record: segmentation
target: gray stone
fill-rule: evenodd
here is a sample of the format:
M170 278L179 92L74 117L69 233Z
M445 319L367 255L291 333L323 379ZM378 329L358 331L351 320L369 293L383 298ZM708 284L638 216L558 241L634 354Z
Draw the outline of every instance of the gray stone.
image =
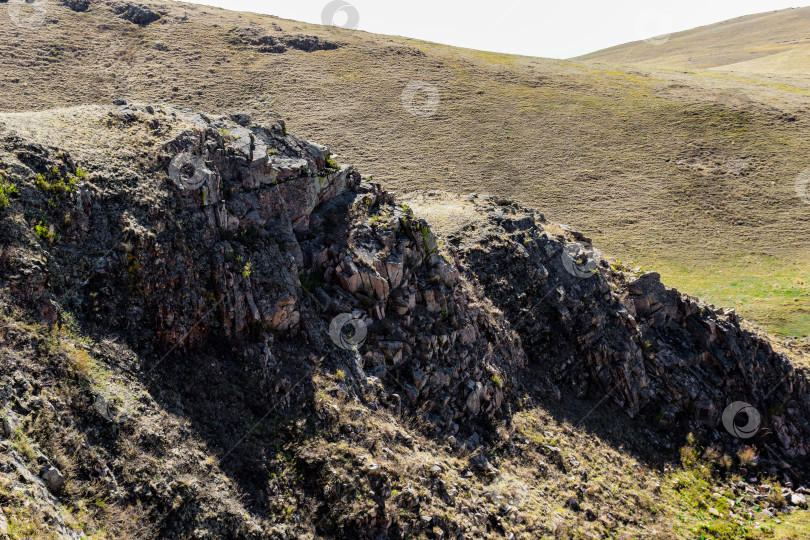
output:
M6 437L10 437L16 432L17 428L17 423L12 416L8 413L4 413L2 417L2 434Z
M61 0L61 3L70 9L75 12L84 12L88 10L90 6L90 0Z
M40 472L40 476L51 491L55 492L59 491L64 484L65 479L59 470L52 466L47 466Z
M797 493L792 493L789 497L789 501L790 505L805 508L807 507L807 500L805 495Z
M480 382L476 382L474 387L471 391L466 401L466 409L469 415L475 416L479 413L482 399L484 394L483 387Z

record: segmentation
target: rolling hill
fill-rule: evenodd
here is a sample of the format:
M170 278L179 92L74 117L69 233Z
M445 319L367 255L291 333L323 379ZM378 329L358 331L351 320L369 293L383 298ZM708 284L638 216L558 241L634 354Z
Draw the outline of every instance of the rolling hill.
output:
M677 33L655 40L654 44L643 41L625 44L581 56L574 60L599 62L609 64L634 65L656 68L727 71L758 74L784 74L807 76L810 72L808 53L810 49L810 6L745 16Z

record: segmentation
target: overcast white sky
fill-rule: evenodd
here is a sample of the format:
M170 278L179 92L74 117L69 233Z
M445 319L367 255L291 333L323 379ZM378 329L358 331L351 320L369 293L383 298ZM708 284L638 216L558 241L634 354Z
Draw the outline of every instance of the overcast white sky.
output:
M341 2L345 7L335 11L339 4L333 4L334 22L341 26L358 20L357 29L381 34L398 35L483 50L556 58L568 58L622 43L687 29L747 14L808 5L808 0L543 0L495 0L491 1L461 0L331 0ZM195 3L213 5L234 10L271 14L288 19L322 24L329 0L191 0Z

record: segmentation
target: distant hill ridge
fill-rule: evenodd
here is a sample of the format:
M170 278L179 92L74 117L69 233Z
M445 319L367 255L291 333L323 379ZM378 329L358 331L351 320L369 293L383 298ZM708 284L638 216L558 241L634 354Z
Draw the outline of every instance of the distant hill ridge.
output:
M726 71L745 73L810 75L810 6L750 15L675 33L670 36L657 38L653 47L643 40L613 47L581 56L574 60L661 68Z

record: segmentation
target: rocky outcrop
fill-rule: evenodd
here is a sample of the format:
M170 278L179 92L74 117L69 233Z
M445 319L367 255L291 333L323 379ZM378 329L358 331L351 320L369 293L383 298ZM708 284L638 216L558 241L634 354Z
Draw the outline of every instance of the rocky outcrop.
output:
M548 225L542 216L507 201L473 196L459 202L473 218L463 229L442 231L449 245L441 248L429 224L348 166L337 166L327 149L287 134L283 122L269 127L254 125L246 115L217 118L162 108L122 105L109 112L108 121L163 132L168 125L183 123L184 129L161 143L153 158L154 178L129 185L112 183L101 171L84 179L68 153L12 137L5 141L17 164L23 202L38 222L13 234L24 239L37 229L40 256L12 263L1 279L16 296L36 305L41 317L56 318L58 307L73 304L97 322L150 344L153 331L163 349L193 349L211 340L269 336L312 342L314 331L328 337L330 321L341 314L365 333L362 344L332 340L341 346L331 354L352 354L358 378L375 377L386 387L384 399L401 405L425 407L431 424L452 437L481 414L508 418L508 391L519 386L515 376L527 356L543 368L543 384L553 393L568 384L583 398L595 388L607 393L631 416L646 415L662 425L686 419L718 427L723 410L733 401L747 401L758 408L771 430L788 457L807 455L807 380L763 338L745 328L733 311L716 309L664 286L655 272L637 276L609 265L580 233ZM448 195L428 194L413 200L416 209L442 205ZM321 320L303 320L303 303L316 304Z
M133 3L125 3L123 4L113 4L113 11L123 19L140 26L146 26L162 18L159 12L154 11L149 7L145 5Z
M80 472L35 453L21 475L35 484L45 507L77 477L105 482L107 491L144 505L168 537L185 537L198 528L214 539L236 529L236 537L260 537L261 526L238 505L227 482L213 474L201 447L183 443L210 425L207 409L197 426L166 430L172 444L150 433L155 424L193 407L149 377L156 366L176 368L186 395L206 405L208 388L194 383L193 366L210 365L213 374L228 365L256 386L243 399L283 411L311 376L309 365L319 366L318 396L291 430L312 422L312 442L321 428L335 429L379 459L389 445L365 439L362 425L330 425L337 413L325 396L381 414L392 426L402 419L455 456L474 450L471 468L487 479L501 474L478 447L497 440L525 395L611 399L647 429L704 426L718 439L731 437L720 426L723 413L732 402L747 401L761 413L760 435L745 442L776 450L797 481L807 477L802 465L810 436L806 376L733 312L715 308L664 286L656 273L640 274L609 263L581 233L547 222L540 213L499 198L421 192L399 200L349 166L339 166L327 148L289 135L283 122L263 127L242 114L214 118L184 110L122 103L114 108L83 108L72 113L102 133L106 153L94 153L72 140L72 152L0 123L0 174L17 188L0 220L0 303L4 334L16 350L50 359L52 366L35 360L25 365L52 386L72 374L69 362L51 358L58 339L43 339L28 334L54 335L80 322L86 331L122 345L117 358L130 381L123 393L140 405L127 407L92 384L55 409L86 421L55 424L62 440L49 433L41 439L79 450ZM10 440L20 424L30 422L53 394L9 385L12 406L4 410L2 434ZM116 447L127 429L144 460L135 476ZM356 465L382 494L379 463ZM319 498L329 506L345 494L326 480ZM162 461L179 444L196 459ZM225 376L221 394L240 393L243 387ZM314 457L312 467L329 479L331 465ZM389 521L352 525L363 530L387 530ZM543 453L564 464L560 450L542 443ZM172 413L163 418L153 402L157 395ZM10 373L21 369L15 356L2 360ZM15 326L21 312L41 325ZM204 485L185 482L186 464ZM78 443L78 432L92 434L95 442ZM13 454L2 473L17 467ZM170 475L171 481L153 481L158 473ZM70 353L89 363L75 345ZM438 485L441 466L430 469ZM279 512L296 505L285 498ZM521 446L538 445L520 435Z
M445 231L447 241L465 269L484 285L488 297L502 310L518 333L532 364L543 366L556 384L570 383L583 398L595 389L608 393L631 416L644 415L662 425L690 421L721 428L722 412L735 401L747 402L757 408L763 421L761 431L774 434L786 455L797 458L810 454L810 397L806 374L796 371L787 357L774 351L769 341L743 323L733 310L716 308L662 284L658 273L650 272L639 275L612 265L580 233L546 223L543 217L510 201L473 195L459 202L457 196L436 193L412 196L414 208L428 209L452 203L455 207L466 205L469 213L480 218Z
M399 206L379 187L374 186L353 203L356 223L351 231L335 221L338 202L326 206L314 216L319 222L322 218L331 235L315 230L303 239L304 253L310 279L318 281L323 274L323 286L315 288L314 295L329 314L352 313L361 318L369 333L361 357L365 373L381 380L390 391L389 397L397 403L421 407L432 424L456 440L460 427L467 427L467 437L474 430L472 423L479 415L504 417L508 409L504 396L508 382L514 387L514 376L525 360L519 341L509 334L507 325L487 301L475 293L473 284L461 278L454 266L439 253L436 239L424 221L416 219L410 211Z
M263 332L298 336L303 324L299 309L302 294L311 296L329 319L349 313L355 323L368 329L356 376L378 378L389 391L381 399L425 409L429 420L452 436L481 414L503 416L505 409L503 385L509 378L506 371L524 364L519 344L510 339L498 344L492 337L502 330L502 323L491 320L498 315L481 300L478 307L468 284L459 281L457 270L438 253L436 239L427 224L400 206L378 186L363 182L351 167L337 167L325 148L286 135L282 124L269 129L211 122L200 117L202 131L184 134L168 143L163 161L192 222L201 223L197 233L184 237L183 244L198 245L181 261L179 244L156 249L149 239L136 243L149 255L136 257L148 298L154 298L159 326L168 343L181 338L186 329L205 314L188 300L212 294L221 301L222 327L226 336L242 333L254 324ZM205 291L193 276L202 274L213 269L214 291ZM210 327L198 323L193 332L203 340ZM212 253L210 260L196 255L206 243ZM186 269L185 278L166 280L178 268Z
M279 54L284 53L291 49L310 53L317 51L334 50L340 48L339 44L313 35L297 34L266 34L262 33L257 34L255 30L247 28L231 30L231 41L236 44L242 44L255 48L258 52Z
M268 127L253 125L245 115L212 119L173 110L124 104L109 112L108 120L135 129L183 119L188 127L160 145L154 159L155 177L132 186L116 185L103 172L81 181L78 167L66 152L13 140L8 143L19 162L17 175L30 181L20 183L28 203L54 231L37 240L52 269L43 272L34 257L19 265L34 279L3 275L14 294L43 312L71 305L104 327L114 328L146 347L153 346L152 331L162 350L193 350L214 339L249 339L271 346L277 339L293 339L313 348L326 337L327 354L345 358L360 381L379 381L385 390L380 398L394 407L420 407L431 425L458 442L473 436L479 417L508 418L509 402L505 397L525 359L519 343L490 301L475 292L475 284L461 278L451 259L441 253L428 224L394 201L381 187L364 181L352 167L337 165L326 148L288 135L283 123ZM356 351L329 333L330 322L340 315L365 331L366 339ZM35 185L35 174L50 174L54 182L74 178L78 181L55 201ZM67 272L64 288L53 290L54 266ZM305 300L320 310L321 320L301 316ZM96 246L96 254L90 256L84 245Z
M347 166L337 166L327 149L287 134L283 122L269 127L254 125L246 115L216 118L163 108L123 105L109 112L108 121L162 132L170 125L185 125L153 154L154 178L129 185L112 183L101 171L82 179L70 154L12 137L5 142L17 163L23 202L40 223L39 256L13 262L1 279L16 296L36 305L41 316L55 318L59 307L72 304L99 324L122 331L149 348L153 331L162 349L193 349L213 339L251 338L272 345L273 339L295 339L307 343L334 342L330 355L345 356L360 380L379 379L392 406L422 407L433 426L453 438L467 426L471 437L477 416L509 417L508 393L520 385L516 375L527 358L544 369L541 384L554 394L565 384L583 398L596 388L609 394L630 416L644 415L661 424L692 420L718 427L723 410L734 401L750 401L762 414L787 456L807 455L807 380L763 338L743 327L734 312L716 309L664 286L655 272L637 276L609 265L580 233L547 224L542 215L507 201L475 196L457 201L473 219L460 230L443 230L448 245L442 248L427 222L416 217L424 208L441 206L450 195L421 195L412 201L417 214ZM329 325L339 315L365 334L357 344ZM304 320L302 306L315 305L322 318ZM28 229L15 232L19 238L31 237L35 222Z
M73 11L78 12L84 12L88 10L90 6L90 0L62 0L62 4L67 7Z

